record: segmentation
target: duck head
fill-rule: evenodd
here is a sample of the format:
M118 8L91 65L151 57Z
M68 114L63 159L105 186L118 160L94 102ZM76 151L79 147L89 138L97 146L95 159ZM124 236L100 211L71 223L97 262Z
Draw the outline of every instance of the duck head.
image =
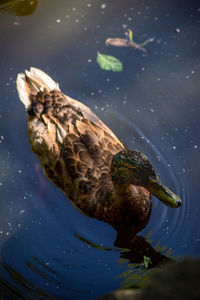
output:
M145 154L138 151L132 150L123 150L118 153L114 155L111 166L112 179L115 184L131 184L137 186L141 186L145 188L152 194L166 205L175 208L180 206L182 201L179 197L162 184L151 163Z

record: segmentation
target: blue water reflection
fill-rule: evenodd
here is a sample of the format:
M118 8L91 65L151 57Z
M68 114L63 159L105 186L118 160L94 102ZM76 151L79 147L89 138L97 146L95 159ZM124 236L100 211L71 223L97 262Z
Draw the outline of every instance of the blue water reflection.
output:
M1 283L5 299L91 299L124 285L124 278L119 275L130 270L130 261L114 243L117 234L110 226L80 213L65 198L61 191L55 188L44 175L37 157L31 151L26 128L26 115L24 109L17 96L15 81L17 73L31 66L37 67L49 73L60 85L63 92L85 103L121 138L128 148L135 148L147 154L163 182L183 199L183 205L178 209L171 209L166 207L156 199L152 199L154 207L149 224L141 233L144 238L150 232L151 246L166 246L166 250L171 249L172 256L176 258L189 255L199 256L200 251L199 200L199 139L199 81L200 51L199 37L200 7L196 1L181 1L169 1L165 4L152 1L66 1L44 1L39 2L34 14L26 17L19 17L3 12L0 19L1 59L0 141L0 188L1 202L0 217ZM155 38L155 42L147 45L147 54L131 49L108 47L104 44L106 37L123 37L128 27L133 30L135 41L140 42L149 37ZM102 71L95 61L97 51L115 56L123 62L124 72L114 73Z

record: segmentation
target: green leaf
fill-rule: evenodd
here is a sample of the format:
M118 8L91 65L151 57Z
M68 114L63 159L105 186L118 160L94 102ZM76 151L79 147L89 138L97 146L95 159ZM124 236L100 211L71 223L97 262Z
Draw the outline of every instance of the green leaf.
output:
M96 60L99 65L103 70L110 71L118 72L123 70L123 66L121 62L116 58L112 56L108 55L100 54L102 53L97 52L97 56Z

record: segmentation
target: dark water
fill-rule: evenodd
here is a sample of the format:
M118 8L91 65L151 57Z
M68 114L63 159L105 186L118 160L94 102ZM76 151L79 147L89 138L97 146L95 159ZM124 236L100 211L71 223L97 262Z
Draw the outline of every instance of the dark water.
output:
M31 152L26 127L26 114L16 92L15 80L18 73L31 66L37 67L49 73L60 85L62 91L90 106L101 118L123 141L127 147L143 151L151 160L163 182L182 198L184 204L178 209L169 209L153 197L153 214L148 225L139 235L145 250L148 246L154 258L160 260L161 254L174 259L186 256L200 256L200 220L199 182L200 124L199 118L200 108L199 100L200 86L200 3L196 1L86 1L45 0L24 2L25 8L21 7L23 1L16 1L15 6L4 6L11 1L1 1L3 10L0 16L1 91L0 110L0 184L1 206L0 213L1 285L4 299L92 299L111 290L134 283L141 284L149 272L141 265L141 258L137 260L138 251L128 253L113 245L117 234L110 226L80 213L65 198L61 191L55 188L43 174L38 158ZM139 43L152 36L155 40L146 46L147 52L126 48L106 47L104 42L107 37L124 37L128 28L133 29L133 39ZM114 73L101 70L95 61L97 51L115 56L123 62L124 68L123 72Z

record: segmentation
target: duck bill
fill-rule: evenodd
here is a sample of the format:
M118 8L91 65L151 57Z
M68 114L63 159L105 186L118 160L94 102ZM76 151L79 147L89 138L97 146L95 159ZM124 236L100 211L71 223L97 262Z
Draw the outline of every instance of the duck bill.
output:
M158 180L160 179L154 179L150 178L147 188L151 194L152 194L166 205L170 207L175 208L180 206L182 202L180 198L166 187Z

